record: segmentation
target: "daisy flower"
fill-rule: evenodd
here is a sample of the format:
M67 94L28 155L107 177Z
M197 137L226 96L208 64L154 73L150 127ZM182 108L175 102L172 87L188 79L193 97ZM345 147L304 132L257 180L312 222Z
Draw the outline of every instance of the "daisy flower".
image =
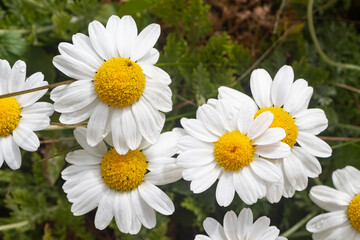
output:
M91 22L88 28L89 36L79 33L72 37L73 44L67 43L59 43L59 49L60 55L54 57L53 64L66 75L77 80L68 86L60 86L51 91L51 98L54 102L54 110L61 113L60 122L66 124L75 124L88 119L86 136L88 144L95 147L111 130L115 149L121 154L125 154L129 149L133 150L137 149L143 138L150 143L154 143L160 134L165 121L165 115L159 111L167 112L172 109L171 90L168 85L171 81L168 73L153 65L158 61L159 52L153 47L160 34L160 26L156 24L150 24L138 34L137 25L131 16L125 16L120 19L118 16L111 16L105 27L98 21Z
M271 111L274 115L274 120L270 127L279 127L285 129L286 137L281 140L291 148L290 154L283 158L276 160L276 165L282 170L283 174L282 184L274 184L268 185L268 195L267 197L270 202L278 202L282 195L288 198L293 196L296 190L300 191L306 188L308 181L308 177L315 178L321 173L321 166L316 157L327 157L331 156L332 151L328 143L315 136L327 128L328 121L323 110L315 108L308 110L308 105L312 95L313 90L304 79L299 79L294 82L294 73L292 67L284 65L277 73L274 79L263 69L258 69L252 72L250 82L251 91L255 101L246 95L236 90L225 87L219 87L219 99L226 99L231 102L236 107L241 106L242 102L246 102L250 101L255 110L255 117L265 111Z
M143 140L138 149L130 150L124 155L118 154L113 147L108 150L104 141L93 147L86 142L86 127L75 128L74 135L83 150L77 150L66 155L66 161L73 164L62 171L62 177L65 181L63 187L68 199L72 204L71 210L75 216L83 215L97 207L95 218L95 227L101 230L107 227L114 216L118 229L124 233L135 234L139 232L142 225L150 229L156 225L155 211L165 215L171 215L174 211L174 205L168 196L156 186L171 183L180 179L182 170L176 163L176 159L172 157L178 150L176 146L180 133L176 131L162 133L155 144L150 144ZM106 138L107 144L112 145L111 138Z
M310 197L313 202L323 209L330 212L316 216L306 224L306 229L314 234L312 236L314 240L323 240L321 239L336 240L340 239L353 240L360 239L360 188L359 184L360 180L360 171L352 166L348 166L343 169L337 170L333 172L332 177L333 183L336 189L331 188L327 186L315 186L310 191Z
M279 230L274 226L270 226L270 219L264 216L260 217L253 224L253 215L251 210L247 208L243 208L238 217L236 215L233 211L228 211L225 215L223 224L222 228L221 224L214 219L209 217L204 220L203 225L204 228L209 237L204 235L196 235L195 240L286 240L287 238L283 237L279 237Z
M252 204L266 195L266 183L277 183L281 177L281 172L269 159L280 158L289 154L290 147L286 144L279 141L285 137L285 131L280 128L274 128L268 129L274 117L270 111L263 112L254 120L255 112L249 104L243 104L239 111L235 110L227 100L217 100L215 106L205 104L198 108L196 113L197 119L182 118L181 123L187 134L179 139L178 145L181 152L178 158L178 164L185 169L182 173L184 180L191 181L190 188L194 193L200 193L206 190L219 178L216 190L216 198L219 206L228 206L234 198L235 191L245 203Z
M40 145L40 141L34 131L42 130L48 127L50 122L49 116L53 114L53 108L52 104L45 102L37 102L47 91L47 89L42 90L13 97L1 98L0 103L0 168L5 161L10 168L14 170L20 168L21 164L21 155L19 147L27 151L36 151ZM25 62L18 60L12 68L6 60L0 60L0 95L26 90L48 85L44 79L44 75L39 72L35 73L26 79L26 66Z

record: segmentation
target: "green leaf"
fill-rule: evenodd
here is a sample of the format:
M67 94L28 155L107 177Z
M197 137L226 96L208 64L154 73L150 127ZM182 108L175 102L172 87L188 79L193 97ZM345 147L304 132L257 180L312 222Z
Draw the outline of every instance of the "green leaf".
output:
M26 40L24 39L20 33L13 31L7 30L9 31L2 31L0 34L0 59L6 59L12 63L13 63L21 57L27 50L28 45L27 44Z

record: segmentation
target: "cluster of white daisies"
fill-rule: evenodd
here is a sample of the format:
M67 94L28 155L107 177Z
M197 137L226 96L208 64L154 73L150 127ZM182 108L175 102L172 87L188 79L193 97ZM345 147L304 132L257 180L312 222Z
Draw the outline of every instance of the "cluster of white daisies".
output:
M82 149L71 152L64 158L71 165L62 171L62 177L65 181L63 188L72 206L73 215L82 215L97 208L94 222L97 229L105 229L114 217L119 230L125 233L137 234L142 227L153 228L156 224L155 211L169 216L175 211L173 202L158 186L175 182L182 178L191 182L190 188L193 193L204 192L217 182L215 198L220 206L229 206L236 194L248 205L256 203L258 199L266 197L270 203L277 203L282 197L288 198L307 187L308 177L315 178L321 173L321 166L316 157L329 157L332 152L328 144L316 136L327 128L328 121L322 109L307 109L314 89L303 79L294 80L294 72L290 66L283 66L273 79L264 69L257 69L251 73L250 85L253 98L229 87L219 87L218 99L209 99L207 103L198 108L194 119L181 118L181 127L161 134L165 121L164 113L172 110L171 78L167 73L155 65L159 58L159 52L154 46L160 34L160 25L150 24L138 34L136 23L131 16L111 16L105 27L96 20L89 24L89 36L79 33L73 36L72 43L59 43L59 55L52 60L55 67L77 81L54 88L49 96L55 103L36 102L45 94L45 90L0 99L0 166L5 161L10 168L17 169L21 166L20 147L27 151L36 151L41 143L34 132L48 127L53 110L61 113L59 121L64 124L75 124L87 121L87 128L79 127L75 129L74 136ZM307 223L307 230L314 233L313 239L359 239L360 232L360 171L351 167L333 172L333 182L338 191L325 186L316 186L311 189L310 196L315 203L331 213L321 214ZM261 217L254 222L251 209L243 209L238 216L232 211L226 213L223 226L211 217L204 220L204 229L209 236L197 235L195 240L216 239L263 240L283 239L267 217ZM35 73L26 79L26 64L20 60L11 68L7 61L0 60L0 95L26 90L48 85L41 73Z

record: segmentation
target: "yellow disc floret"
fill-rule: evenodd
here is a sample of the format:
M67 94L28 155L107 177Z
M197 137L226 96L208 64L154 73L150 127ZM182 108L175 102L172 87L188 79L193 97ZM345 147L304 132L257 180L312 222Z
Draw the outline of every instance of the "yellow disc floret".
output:
M360 232L360 194L357 194L352 200L349 205L347 212L348 217L350 222L355 229Z
M245 134L241 133L237 130L238 131L233 131L223 134L215 144L214 151L215 159L220 166L229 171L236 171L248 165L253 161L253 157L255 152L255 148L250 140Z
M127 58L119 57L110 59L105 62L99 67L95 76L94 81L95 89L100 100L108 105L116 107L124 107L129 105L139 100L145 88L145 76L140 66L136 63Z
M0 99L0 136L3 137L7 136L13 132L18 125L20 118L21 113L21 109L19 104L17 100L15 98L9 97L10 98L6 98Z
M139 186L142 182L147 171L147 165L146 158L143 153L138 150L130 150L124 155L118 154L114 148L111 148L104 156L101 162L101 171L102 177L105 183L111 188L115 190L122 191L129 191L134 189Z
M286 133L286 137L281 141L287 144L291 147L295 145L298 133L297 126L296 126L294 118L286 111L282 108L278 107L268 107L266 108L262 108L255 114L255 118L262 113L266 111L270 111L274 114L274 119L270 127L271 128L275 127L279 127L284 129Z

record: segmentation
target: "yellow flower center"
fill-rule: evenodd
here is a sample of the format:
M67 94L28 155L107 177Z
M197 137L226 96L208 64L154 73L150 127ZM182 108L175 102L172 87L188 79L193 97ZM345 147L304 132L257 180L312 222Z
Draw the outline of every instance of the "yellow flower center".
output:
M7 136L13 132L18 125L20 118L21 110L20 106L18 102L15 98L9 97L10 98L6 98L0 99L0 136L3 137Z
M101 162L101 171L102 177L105 183L111 188L115 190L122 191L129 191L134 189L138 187L142 182L147 171L147 165L146 158L143 153L138 150L130 150L124 155L118 154L114 148L111 148L104 156Z
M352 200L349 205L347 212L350 222L355 229L360 232L360 194L357 194Z
M215 144L214 151L215 159L220 166L229 171L236 171L248 165L253 161L253 157L255 152L255 148L250 140L245 134L241 133L237 130L238 131L233 131L223 134Z
M99 68L94 78L95 89L99 98L105 103L111 106L118 107L124 107L129 105L139 100L145 88L145 76L142 71L141 67L136 63L127 58L119 57L110 59L103 63Z
M268 107L266 108L262 108L255 114L255 118L262 113L266 111L270 111L274 114L274 119L270 127L271 128L275 127L279 127L284 129L286 133L286 137L281 141L287 144L292 148L295 145L298 133L297 126L296 126L294 118L286 111L282 108L278 107Z

